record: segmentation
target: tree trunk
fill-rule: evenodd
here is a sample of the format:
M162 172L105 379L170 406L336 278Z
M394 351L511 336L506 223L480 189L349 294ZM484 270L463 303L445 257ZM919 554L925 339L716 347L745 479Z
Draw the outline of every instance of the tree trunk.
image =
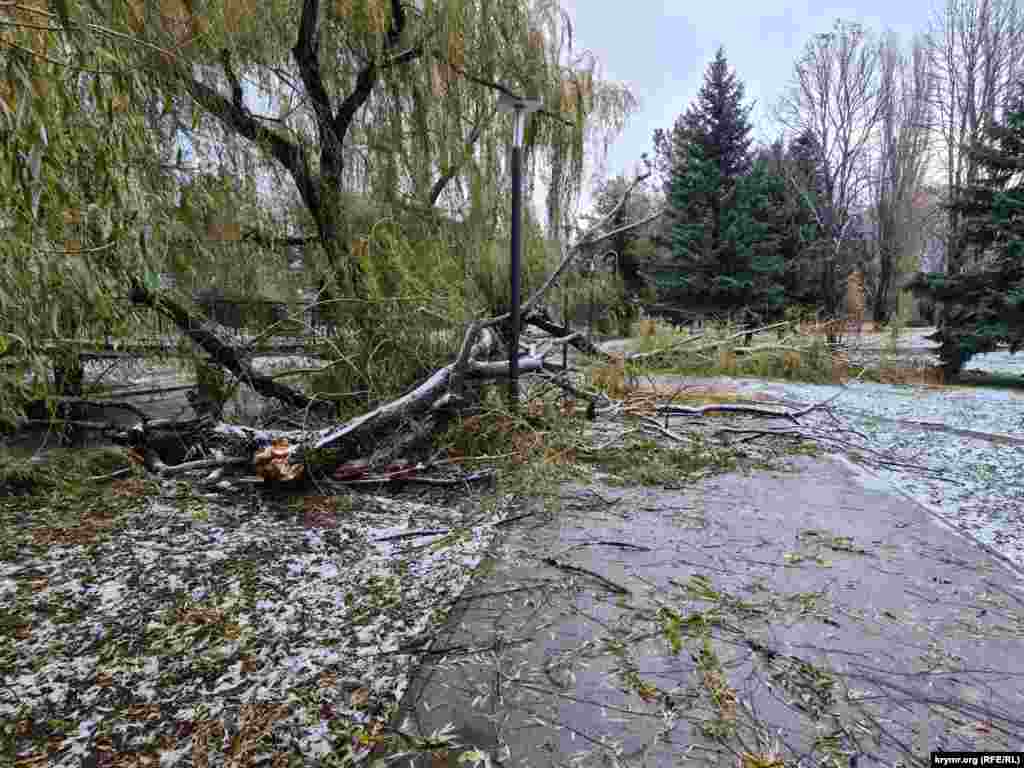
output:
M888 322L889 316L888 296L891 288L893 274L892 253L880 253L879 266L879 275L873 311L873 317L877 328Z

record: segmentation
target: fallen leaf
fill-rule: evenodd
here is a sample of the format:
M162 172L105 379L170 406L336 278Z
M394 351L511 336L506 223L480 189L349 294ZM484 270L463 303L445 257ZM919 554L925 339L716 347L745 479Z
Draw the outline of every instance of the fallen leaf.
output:
M360 708L366 706L369 700L370 692L368 688L363 687L353 691L350 695L350 703L353 708Z

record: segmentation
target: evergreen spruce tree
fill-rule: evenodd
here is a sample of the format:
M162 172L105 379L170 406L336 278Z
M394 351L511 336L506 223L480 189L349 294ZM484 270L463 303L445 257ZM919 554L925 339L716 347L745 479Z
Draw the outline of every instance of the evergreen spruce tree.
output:
M955 379L971 356L993 351L1001 344L1007 344L1013 354L1024 345L1024 182L1019 175L1024 163L1024 101L1019 101L1002 122L989 129L985 144L972 150L983 171L982 180L968 189L952 204L967 221L966 235L968 242L980 255L972 267L959 274L918 273L908 285L915 294L946 304L944 323L930 339L939 343L938 354L947 377Z
M729 196L722 201L719 240L715 243L712 235L709 199L722 185L718 167L706 159L700 146L695 143L690 146L686 172L675 175L670 192L670 202L676 217L671 236L673 250L683 274L685 298L692 303L730 310L746 307L764 316L775 316L781 309L785 298L784 279L786 265L780 251L785 234L786 223L777 204L784 194L782 179L771 172L766 161L758 161L750 171L736 181Z
M720 263L722 268L714 281L715 293L723 303L750 308L766 319L775 317L781 312L785 298L784 283L785 263L780 252L785 222L779 217L775 202L783 193L782 180L771 172L764 160L755 163L749 173L739 179L731 203L724 211Z
M710 215L712 253L717 249L721 236L722 199L731 194L737 180L750 170L751 125L749 119L749 108L743 105L744 86L729 69L724 50L720 47L713 62L708 66L703 84L695 102L682 117L682 129L678 138L700 148L704 160L714 166L717 172L716 187L709 191L706 201Z
M724 50L720 47L713 62L709 65L705 75L705 81L695 101L682 117L685 134L702 148L706 159L715 164L722 178L726 180L735 180L747 173L750 168L751 125L749 119L750 107L743 105L744 85L729 69Z
M767 162L751 163L749 108L743 105L744 86L730 70L721 48L707 69L704 83L694 104L677 121L670 138L663 134L656 136L662 158L671 162L667 199L672 211L671 250L682 274L683 297L688 303L730 311L745 307L767 316L780 311L784 298L785 263L779 254L784 232L776 208L785 191L780 177L770 172Z
M696 142L686 146L687 156L684 162L680 162L672 174L668 197L672 220L670 242L673 258L681 273L681 299L693 303L701 296L707 302L711 282L718 269L716 248L711 236L712 230L710 225L711 209L710 199L718 194L721 185L718 169L704 157L703 149Z

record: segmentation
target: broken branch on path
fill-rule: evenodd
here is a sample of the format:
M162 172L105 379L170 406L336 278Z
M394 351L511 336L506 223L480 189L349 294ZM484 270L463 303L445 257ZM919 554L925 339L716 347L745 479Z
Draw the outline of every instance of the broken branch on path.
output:
M381 537L373 539L374 542L385 542L415 538L420 538L441 535L446 535L451 533L451 529L432 529L426 530L408 532Z
M180 463L176 465L166 465L158 456L148 458L147 466L163 477L170 477L193 471L204 471L210 469L219 469L232 466L249 466L251 462L248 458L236 457L228 457L217 459L206 459Z
M806 415L806 413L779 410L751 405L727 403L713 403L707 405L691 407L670 404L658 405L655 409L656 413L668 415L697 416L702 416L712 413L734 413L760 416L766 418L781 418L793 420L800 415Z
M649 417L644 417L645 428L652 428L678 442L683 443L687 442L686 438L683 437L659 424L657 421Z
M574 546L573 549L591 546L607 546L634 551L648 552L652 551L650 547L632 544L627 542L622 542L607 540L600 540L591 542L585 542Z
M494 475L492 471L483 470L451 478L438 478L424 477L413 474L409 474L410 470L381 475L364 477L348 480L333 480L331 484L347 486L380 485L394 482L446 487L460 486L490 480Z
M783 430L776 430L753 427L724 427L717 430L715 434L745 434L751 436L733 442L737 444L768 436L777 437L786 437L819 443L848 453L853 452L859 454L865 463L882 467L890 467L911 470L936 479L962 486L963 483L949 477L947 471L896 459L889 453L880 451L863 444L858 444L840 437L835 434L797 425L797 427Z
M595 403L607 399L605 395L601 392L591 393L574 386L567 381L562 376L554 375L540 375L539 378L555 385L577 398L588 402ZM546 365L544 371L548 370Z
M504 527L523 519L537 515L537 510L513 516L504 518L494 524L494 528Z
M560 562L553 557L542 558L542 562L548 565L564 571L588 576L596 580L612 592L622 595L629 596L632 594L630 590L591 570L582 567Z

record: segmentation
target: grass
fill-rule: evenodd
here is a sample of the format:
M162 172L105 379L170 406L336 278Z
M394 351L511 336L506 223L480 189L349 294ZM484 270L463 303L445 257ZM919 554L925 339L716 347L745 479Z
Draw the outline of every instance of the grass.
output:
M696 376L731 376L789 380L816 383L832 383L848 379L848 365L843 358L830 353L823 335L812 333L779 336L774 332L761 333L754 337L750 346L744 346L745 339L736 327L728 324L706 326L699 336L686 330L677 330L664 323L647 321L637 341L637 352L649 355L648 363L642 367L651 372ZM638 366L633 366L635 374Z
M943 372L938 365L902 364L895 355L896 347L887 340L877 364L862 369L852 365L845 355L833 353L826 344L825 325L801 325L797 333L787 333L782 339L773 331L757 334L749 347L742 346L746 339L731 325L707 326L700 335L677 329L663 322L646 319L637 324L634 351L649 357L643 362L620 362L591 369L589 382L613 395L624 387L620 382L641 377L647 372L705 377L724 376L825 384L841 384L855 376L861 380L879 383L930 386L945 386ZM1015 376L966 374L960 383L978 386L1024 388L1024 378ZM729 337L735 337L727 344L722 343Z
M40 495L53 492L67 493L75 496L88 495L89 477L105 475L131 465L123 450L104 448L86 450L65 448L51 448L43 461L33 461L30 457L17 455L4 447L0 447L0 497L11 496Z

